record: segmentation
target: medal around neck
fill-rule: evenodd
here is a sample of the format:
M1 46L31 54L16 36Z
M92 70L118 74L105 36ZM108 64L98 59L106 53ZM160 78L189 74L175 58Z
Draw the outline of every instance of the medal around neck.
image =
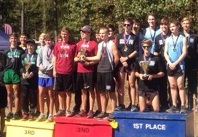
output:
M144 73L143 75L143 79L146 80L148 79L148 75L147 71L148 73L148 69L150 62L151 61L140 61L140 63L139 63Z
M80 53L80 62L84 62L85 61L83 56L84 56L86 52L86 48L82 47L81 46Z
M126 48L125 46L124 51L127 52L128 50L127 46Z

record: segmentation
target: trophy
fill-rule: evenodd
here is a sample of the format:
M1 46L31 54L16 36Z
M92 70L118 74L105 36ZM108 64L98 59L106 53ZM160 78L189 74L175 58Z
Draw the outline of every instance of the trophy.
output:
M26 78L30 77L29 76L29 75L28 71L31 65L31 63L30 62L26 62L25 64L24 62L25 72L26 70L25 77Z
M143 75L143 79L146 80L148 79L148 74L147 73L150 62L151 61L142 61L141 60L140 65L144 73Z
M86 49L83 47L81 47L80 52L80 62L84 62L85 60L84 61L84 56L86 52Z

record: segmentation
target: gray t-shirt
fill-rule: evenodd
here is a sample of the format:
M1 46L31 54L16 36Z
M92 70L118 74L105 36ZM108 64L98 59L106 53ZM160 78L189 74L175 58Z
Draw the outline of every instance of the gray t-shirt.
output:
M43 68L41 69L43 70L39 70L38 75L39 73L39 77L48 78L52 77L52 75L47 74L47 72L52 71L53 67L52 60L52 47L46 45L42 47L41 48L38 54L37 61L37 67Z

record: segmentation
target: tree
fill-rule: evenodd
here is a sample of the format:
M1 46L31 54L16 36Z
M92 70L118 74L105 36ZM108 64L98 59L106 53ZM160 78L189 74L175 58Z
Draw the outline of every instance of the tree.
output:
M88 24L92 26L95 31L102 25L112 24L115 26L119 27L122 25L121 23L125 17L137 18L141 20L143 28L147 25L145 18L149 12L156 12L158 20L163 17L168 15L169 18L176 18L180 20L183 16L188 16L192 19L193 27L193 31L198 29L197 21L198 23L198 9L196 8L197 0L132 0L106 0L108 1L100 0L62 0L33 0L35 1L27 0L18 0L6 1L1 0L0 5L4 8L0 8L0 12L3 16L3 22L11 23L11 24L16 32L20 32L21 16L21 2L24 1L24 31L30 34L30 36L37 38L41 32L47 32L54 33L54 30L60 29L63 26L67 26L73 30L74 37L77 39L79 36L79 30L83 25Z

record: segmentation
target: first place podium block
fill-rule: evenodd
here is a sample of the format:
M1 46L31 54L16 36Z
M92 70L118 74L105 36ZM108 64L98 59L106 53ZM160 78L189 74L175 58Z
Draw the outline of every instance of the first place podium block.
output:
M168 113L164 113L146 112L143 113L139 112L128 112L122 111L120 112L114 112L113 115L115 119L118 124L118 128L114 130L115 136L113 137L194 137L193 128L193 113L184 114L172 113L173 114Z
M54 123L52 122L48 122L42 121L44 122L30 121L15 120L5 121L6 129L6 137L53 137Z

